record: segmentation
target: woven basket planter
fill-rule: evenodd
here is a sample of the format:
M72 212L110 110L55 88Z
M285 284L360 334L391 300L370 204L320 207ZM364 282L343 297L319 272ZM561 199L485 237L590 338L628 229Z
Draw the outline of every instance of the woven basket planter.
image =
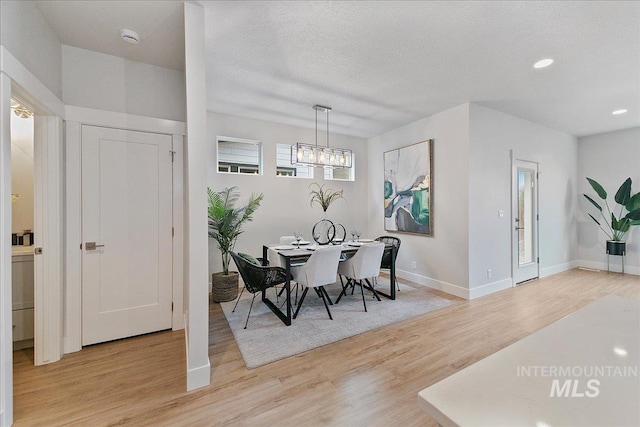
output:
M228 275L225 275L221 272L212 274L212 300L215 302L225 302L234 300L238 295L239 276L237 272L232 272L230 271Z

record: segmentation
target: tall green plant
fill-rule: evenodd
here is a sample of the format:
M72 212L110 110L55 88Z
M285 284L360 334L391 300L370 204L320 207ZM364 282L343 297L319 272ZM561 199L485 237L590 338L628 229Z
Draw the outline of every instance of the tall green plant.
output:
M208 233L209 237L215 239L222 256L223 273L227 276L230 260L230 252L233 250L238 237L243 232L242 227L246 222L251 221L254 214L263 199L263 194L258 194L252 193L246 205L236 208L236 204L240 197L240 192L236 186L215 192L208 187Z
M324 189L325 185L320 185L314 182L309 186L311 198L310 203L311 207L316 203L320 205L325 213L329 207L335 200L343 198L343 190L333 190L328 188ZM311 187L315 186L315 188Z
M607 200L607 193L599 183L590 178L586 178L589 183L600 199L604 200L606 209L605 213L603 207L591 197L587 194L583 194L586 199L599 211L607 228L604 227L593 215L589 215L609 238L614 241L621 241L632 226L640 225L640 192L632 195L631 188L632 182L631 178L627 178L619 188L614 197L616 204L620 205L619 211L617 217L612 211L609 206ZM616 207L614 205L614 212Z

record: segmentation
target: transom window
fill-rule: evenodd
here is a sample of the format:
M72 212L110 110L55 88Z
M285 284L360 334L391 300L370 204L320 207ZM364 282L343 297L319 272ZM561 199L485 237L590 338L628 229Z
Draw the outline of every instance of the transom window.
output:
M352 156L352 168L324 168L324 179L327 180L355 181L355 153Z
M250 174L262 174L262 143L258 141L239 139L240 138L222 137L217 137L217 168L218 172L223 173Z

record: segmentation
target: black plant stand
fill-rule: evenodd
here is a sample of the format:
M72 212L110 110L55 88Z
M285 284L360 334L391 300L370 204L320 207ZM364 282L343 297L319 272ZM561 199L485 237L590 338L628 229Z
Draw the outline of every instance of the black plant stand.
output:
M607 271L610 272L609 260L611 255L618 256L622 256L622 274L624 274L624 264L626 253L626 242L614 241L609 240L606 242L607 262Z

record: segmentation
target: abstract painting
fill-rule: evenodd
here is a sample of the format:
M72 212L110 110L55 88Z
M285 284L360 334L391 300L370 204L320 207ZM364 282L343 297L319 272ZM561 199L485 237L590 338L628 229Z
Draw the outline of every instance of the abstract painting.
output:
M384 157L384 216L385 230L399 232L414 233L429 236L433 236L433 138L419 143L385 152Z

